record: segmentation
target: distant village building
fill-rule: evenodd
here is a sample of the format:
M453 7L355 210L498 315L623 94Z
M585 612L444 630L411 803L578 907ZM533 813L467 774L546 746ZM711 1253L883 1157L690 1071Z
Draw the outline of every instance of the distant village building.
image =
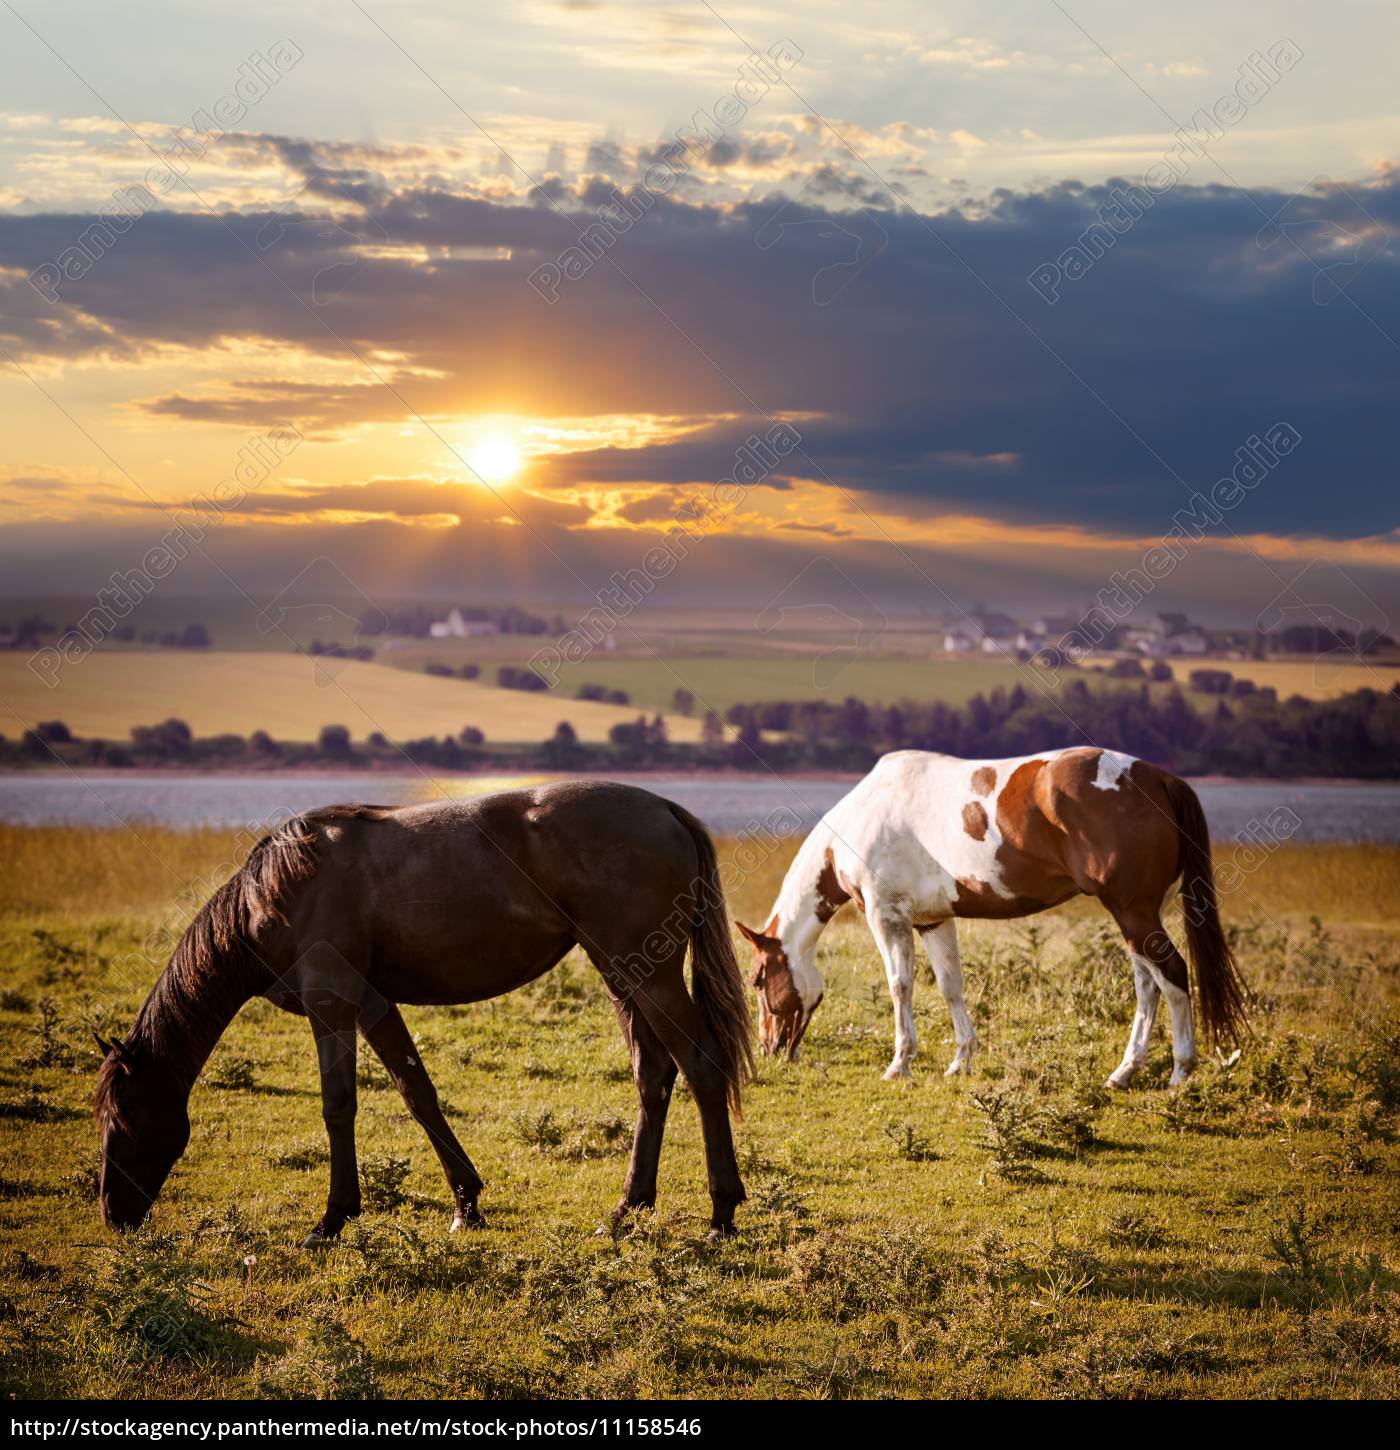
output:
M1190 628L1169 638L1167 642L1170 652L1179 655L1202 656L1209 652L1210 644L1206 635L1199 628Z
M1194 628L1186 614L1174 611L1163 611L1155 614L1150 619L1148 627L1151 632L1163 638L1171 638Z
M1169 636L1165 636L1152 630L1134 632L1128 639L1129 646L1149 658L1160 659L1176 656L1203 656L1210 652L1209 638L1198 628L1193 626Z
M948 630L943 637L943 650L947 653L954 654L971 652L976 647L974 639L969 633L959 630Z
M474 638L498 635L499 631L498 627L493 621L484 619L465 619L459 609L454 606L445 620L431 622L429 626L429 636L436 639L459 638Z
M1045 640L1059 641L1073 634L1079 627L1081 620L1067 616L1047 616L1036 618L1031 625L1031 631Z

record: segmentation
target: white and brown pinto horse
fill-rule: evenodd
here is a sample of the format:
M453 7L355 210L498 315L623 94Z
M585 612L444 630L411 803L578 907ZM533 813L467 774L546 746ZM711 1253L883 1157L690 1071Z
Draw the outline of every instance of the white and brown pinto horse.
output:
M1108 1084L1125 1088L1145 1062L1154 1015L1163 994L1170 1010L1174 1063L1172 1086L1183 1080L1196 1064L1190 974L1160 919L1163 902L1178 883L1203 1026L1213 1039L1235 1042L1244 1028L1244 989L1220 926L1205 817L1196 794L1185 781L1143 760L1096 748L1073 748L1013 759L977 761L917 751L890 753L822 819L797 852L763 932L738 926L753 947L762 1050L793 1057L824 992L815 957L816 940L841 905L853 900L864 913L886 968L895 1021L895 1050L885 1078L906 1076L917 1045L912 1008L915 931L922 937L953 1022L957 1050L946 1074L969 1070L977 1039L964 1001L956 918L1016 918L1039 912L1081 894L1101 899L1123 933L1132 962L1137 1008L1122 1062Z

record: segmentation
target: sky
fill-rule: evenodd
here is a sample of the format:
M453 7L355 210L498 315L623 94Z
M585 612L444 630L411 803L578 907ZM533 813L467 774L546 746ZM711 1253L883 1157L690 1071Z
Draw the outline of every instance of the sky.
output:
M140 566L176 523L205 520L163 590L264 595L335 580L370 597L586 601L684 530L657 599L763 609L790 590L840 591L880 609L938 614L979 601L1024 610L1074 610L1128 580L1148 608L1183 608L1211 622L1246 622L1305 605L1400 629L1394 418L1400 359L1400 109L1393 78L1400 12L1386 3L1113 6L1096 0L844 5L529 3L126 4L0 0L0 593L88 593Z

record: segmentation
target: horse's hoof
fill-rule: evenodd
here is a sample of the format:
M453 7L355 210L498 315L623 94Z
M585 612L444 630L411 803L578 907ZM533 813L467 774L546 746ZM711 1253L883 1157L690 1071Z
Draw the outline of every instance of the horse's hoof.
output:
M464 1229L481 1229L486 1227L486 1221L483 1215L473 1206L465 1216L459 1213L455 1215L449 1231L455 1233Z
M1168 1085L1170 1089L1180 1086L1190 1076L1197 1066L1197 1059L1184 1062L1176 1062Z
M911 1076L908 1066L899 1064L891 1064L882 1075L884 1080L893 1081Z
M307 1235L302 1244L302 1248L308 1250L315 1250L330 1246L331 1240L318 1225Z
M738 1231L733 1224L712 1227L707 1236L707 1242L712 1244L737 1237Z
M1129 1088L1138 1070L1135 1066L1127 1068L1119 1067L1106 1080L1105 1086L1111 1089L1122 1091Z
M970 1064L960 1058L955 1058L944 1071L944 1078L951 1078L970 1073Z

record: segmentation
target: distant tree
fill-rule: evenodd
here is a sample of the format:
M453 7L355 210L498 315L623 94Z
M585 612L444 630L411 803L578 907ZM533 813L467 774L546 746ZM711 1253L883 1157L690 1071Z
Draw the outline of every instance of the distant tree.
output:
M36 730L30 729L24 732L21 738L20 748L25 754L38 759L51 758L54 753L49 745Z
M1112 678L1145 678L1145 672L1141 661L1135 657L1129 656L1114 661L1107 672Z
M53 744L59 744L70 743L74 737L65 723L59 720L47 721L36 724L35 731L43 741Z
M626 706L630 704L630 698L629 693L620 689L612 689L607 692L605 698L607 703L620 706Z
M281 748L277 741L267 732L263 730L256 730L250 737L249 744L252 751L256 754L262 756L274 756L280 753Z
M695 704L695 697L692 691L680 686L673 694L671 705L675 712L685 717L691 717Z
M1149 671L1150 679L1156 682L1168 682L1174 678L1173 672L1169 664L1159 660L1152 664Z
M187 648L205 648L211 645L211 639L204 625L196 622L187 624L181 633L179 640L180 647Z
M1189 681L1192 688L1207 694L1224 695L1229 691L1233 678L1230 671L1215 669L1197 669L1190 672Z
M725 733L722 722L718 714L712 709L707 709L701 727L701 744L707 749L712 750L722 745L725 739Z
M549 688L548 683L532 669L503 666L497 670L497 682L499 687L530 692L543 692Z
M471 748L479 748L485 744L486 738L482 730L474 726L467 726L462 729L458 738L462 745Z
M433 676L450 677L455 673L451 666L435 661L430 661L425 664L425 673Z
M461 671L462 678L469 680L477 679L481 673L481 666L475 663L469 663L462 666Z
M337 757L349 756L351 749L351 736L347 728L341 725L327 725L321 729L318 738L318 749L322 754Z
M576 732L568 721L560 721L550 738L543 743L542 752L546 764L553 769L571 769L582 763L587 753L578 741Z

